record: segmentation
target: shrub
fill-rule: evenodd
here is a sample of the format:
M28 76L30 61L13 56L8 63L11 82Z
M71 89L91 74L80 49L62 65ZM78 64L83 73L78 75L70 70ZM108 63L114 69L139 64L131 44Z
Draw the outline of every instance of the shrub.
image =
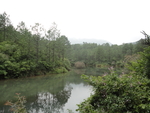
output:
M139 59L138 58L136 62L130 62L128 65L128 69L134 72L139 75L144 76L142 77L146 77L150 79L150 47L148 47L144 49L144 51L139 53L140 56Z
M148 113L150 110L150 96L149 98L150 92L150 80L141 76L138 76L134 74L129 74L127 75L123 74L120 76L119 76L113 72L110 75L100 76L97 77L91 76L82 75L82 79L83 78L87 81L93 86L93 90L94 92L89 98L85 100L80 104L78 106L78 111L81 113L101 113L105 112L110 113L122 113L120 112L127 113Z
M71 64L69 60L65 58L64 60L64 64L65 68L69 71L71 67Z
M54 73L58 74L63 73L67 73L68 72L66 68L62 67L58 67L60 68L55 68L54 71Z
M24 96L20 96L20 94L18 93L16 93L17 97L15 98L19 99L14 103L13 103L9 101L6 102L5 105L11 106L10 111L13 111L13 113L27 113L24 103L25 105L26 101L26 100Z

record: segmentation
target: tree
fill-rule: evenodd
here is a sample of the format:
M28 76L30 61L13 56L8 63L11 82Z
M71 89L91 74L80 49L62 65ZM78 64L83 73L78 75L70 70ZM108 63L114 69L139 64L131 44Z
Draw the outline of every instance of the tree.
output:
M59 45L59 52L60 56L62 59L63 61L65 57L67 57L66 51L68 53L69 53L70 45L70 43L67 37L63 35L59 38L56 39L58 40L56 40Z
M102 46L99 45L97 48L96 56L96 60L100 63L103 61L103 57L104 53Z
M48 47L48 61L50 64L50 57L51 59L50 53L51 55L51 42L52 34L50 28L47 32L46 37L48 40L47 49Z
M60 33L55 23L53 23L52 27L48 30L46 36L42 36L44 35L43 30L44 32L44 29L41 24L37 23L36 22L34 26L31 26L31 31L28 30L24 22L20 22L17 27L16 30L10 23L10 21L6 13L2 14L0 14L0 32L1 30L0 34L0 59L0 79L11 78L16 78L22 76L29 76L31 75L47 74L45 73L51 71L56 73L58 68L59 72L67 72L67 70L70 70L70 63L68 59L66 59L69 46L69 42L66 36L61 36L60 38Z
M111 57L112 59L111 52L112 54L111 49L111 47L109 43L104 44L102 45L106 48L104 49L105 51L105 57L107 62L111 63Z
M145 36L144 44L150 46L150 36L148 34L147 35L145 31L140 32Z
M31 37L31 33L27 28L24 22L23 21L21 22L17 25L17 29L16 27L17 32L19 32L17 37L20 37L16 39L18 40L16 41L15 42L19 44L23 51L22 50L22 55L25 55L23 56L27 58L25 59L29 61L29 65L30 65L30 61L28 60L31 60L31 51L32 47L31 43L32 43Z
M35 44L36 54L36 63L38 66L39 58L39 50L40 42L40 38L44 29L43 28L39 23L35 23L35 24L36 25L32 26L32 30L34 35L33 36L35 40Z
M0 14L0 31L3 31L3 39L1 39L1 41L6 40L6 35L7 27L11 25L11 23L8 15L4 12L3 14Z
M135 43L133 47L133 53L135 53L143 51L143 50L147 45L144 44L145 40L144 42L144 39L141 39Z
M53 65L55 65L55 60L57 56L55 56L55 52L57 52L54 50L58 49L55 47L57 46L56 43L56 39L60 37L60 33L58 29L57 30L57 26L56 23L53 23L51 28L49 29L47 33L48 33L47 37L49 41L49 45L48 43L49 47L47 48L49 48L48 52L49 50L49 62L50 60L50 42L52 45L51 47L52 51L52 57Z

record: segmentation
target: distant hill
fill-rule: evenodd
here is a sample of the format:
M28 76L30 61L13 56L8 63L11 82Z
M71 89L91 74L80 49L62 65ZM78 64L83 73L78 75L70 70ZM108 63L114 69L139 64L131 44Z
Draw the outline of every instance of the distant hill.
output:
M68 40L69 40L71 44L83 44L83 42L91 43L95 43L100 44L107 43L111 44L111 43L105 40L97 39L78 39L72 38L68 38Z

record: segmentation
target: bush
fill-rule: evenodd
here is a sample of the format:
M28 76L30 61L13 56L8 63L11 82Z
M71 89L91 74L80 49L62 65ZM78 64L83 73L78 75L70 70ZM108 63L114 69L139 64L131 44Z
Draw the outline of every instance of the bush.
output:
M93 90L94 92L89 98L85 100L80 104L78 106L78 111L81 113L101 113L105 112L110 113L122 113L120 112L127 113L148 113L150 110L150 96L149 98L150 90L150 80L141 76L138 76L134 74L130 75L132 74L127 75L123 74L120 76L112 72L112 74L103 76L98 76L98 77L82 75L82 79L83 78L87 81L93 86Z
M20 96L20 93L16 93L17 97L16 96L17 100L15 103L13 103L9 101L6 102L5 105L11 106L10 111L13 111L13 113L27 113L24 103L25 105L26 101L26 100L24 96Z
M75 67L79 69L84 68L85 68L85 63L83 62L79 62L79 61L75 63Z
M60 68L55 68L53 73L59 74L62 73L67 73L68 72L66 68L62 67L58 67Z
M71 68L71 64L69 60L65 58L64 60L64 64L65 68L69 71Z
M140 55L139 59L135 62L132 62L128 63L128 69L134 72L138 75L140 75L144 77L146 77L150 79L150 47L148 47L144 49L144 52L140 52L139 55Z

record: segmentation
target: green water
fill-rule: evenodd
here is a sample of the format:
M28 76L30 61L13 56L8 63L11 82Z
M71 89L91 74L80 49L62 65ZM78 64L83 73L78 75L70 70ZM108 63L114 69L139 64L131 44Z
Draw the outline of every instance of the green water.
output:
M89 68L85 69L71 69L73 70L66 74L39 76L26 78L10 80L0 81L0 113L12 113L8 110L9 108L10 107L4 105L4 103L8 100L14 101L16 100L15 95L15 93L21 93L21 95L25 96L27 101L26 106L28 112L31 113L68 113L67 110L68 108L76 113L75 109L77 109L76 103L77 104L78 104L88 97L89 97L92 91L90 86L80 78L81 73L82 74L91 75L96 75L94 76L100 75L105 72L104 71L104 70L93 68Z

